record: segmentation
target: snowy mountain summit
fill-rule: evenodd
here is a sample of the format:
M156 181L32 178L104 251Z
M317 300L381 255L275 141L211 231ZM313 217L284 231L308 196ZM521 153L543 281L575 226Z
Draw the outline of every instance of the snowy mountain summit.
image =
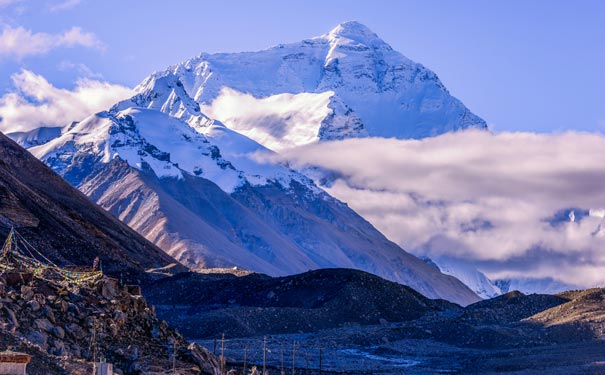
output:
M346 22L339 25L326 34L296 43L278 45L266 50L255 52L203 54L148 77L137 89L141 94L148 90L150 82L164 77L175 76L183 85L183 89L200 105L202 112L275 151L319 141L368 136L406 138L421 138L472 127L486 129L487 124L448 92L435 73L397 52L365 26L357 22ZM160 106L164 112L171 112L172 105Z

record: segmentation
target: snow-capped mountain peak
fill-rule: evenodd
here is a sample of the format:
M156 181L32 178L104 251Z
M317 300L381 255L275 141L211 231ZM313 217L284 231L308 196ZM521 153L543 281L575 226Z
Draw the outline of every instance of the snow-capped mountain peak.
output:
M348 44L353 45L355 44L370 47L383 47L391 49L389 45L381 39L371 30L366 26L356 21L347 21L339 24L328 33L314 39L325 39L329 41L331 46L334 46L338 44Z
M423 138L470 127L487 129L486 123L468 109L445 88L435 73L396 51L367 27L355 21L340 24L326 34L295 43L283 44L258 52L203 54L150 76L140 87L139 91L155 78L176 76L189 97L199 104L202 112L275 151L326 140L368 136L407 138ZM166 113L175 112L174 104L159 107ZM336 107L345 108L337 112Z

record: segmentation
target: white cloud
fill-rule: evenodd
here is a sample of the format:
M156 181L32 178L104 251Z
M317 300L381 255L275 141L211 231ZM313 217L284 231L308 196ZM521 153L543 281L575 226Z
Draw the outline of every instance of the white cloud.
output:
M50 7L50 11L52 12L70 9L80 4L82 0L65 0Z
M605 137L597 134L569 133L554 135L523 133L503 133L495 135L486 132L470 131L421 140L356 139L318 144L288 151L277 157L299 168L314 166L330 172L321 174L334 176L328 192L347 203L389 237L407 250L435 257L447 256L470 261L492 277L519 276L543 277L550 276L569 283L590 286L605 283L605 222L602 217L588 216L574 222L548 222L559 210L571 208L594 209L605 207ZM576 217L581 218L581 212L576 210Z
M62 47L71 47L80 46L100 50L104 50L105 46L97 37L94 33L84 32L80 27L74 27L60 34L52 34L41 32L35 33L20 26L18 27L4 26L0 38L0 58L3 56L21 59L28 56L44 54L55 48Z
M33 129L42 126L63 126L75 120L80 120L93 113L107 109L118 101L133 96L132 90L126 87L106 82L88 79L81 79L77 81L74 90L69 90L56 88L43 77L27 70L23 70L11 77L17 91L6 94L0 98L0 131L5 132L24 131Z

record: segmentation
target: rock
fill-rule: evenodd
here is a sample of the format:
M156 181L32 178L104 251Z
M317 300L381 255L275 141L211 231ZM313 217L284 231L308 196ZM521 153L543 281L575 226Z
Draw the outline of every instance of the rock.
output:
M122 325L126 323L128 317L127 314L120 310L116 310L114 314L114 320L117 324Z
M65 345L62 341L58 340L55 340L53 344L53 348L50 350L51 354L58 356L61 356L65 354Z
M48 320L54 324L56 324L56 320L55 315L51 307L47 305L44 308L44 314L48 319Z
M132 295L138 296L143 294L140 286L136 285L126 285L125 287L127 292Z
M54 326L56 327L52 327L50 332L56 337L62 339L65 337L65 332L63 328L59 326Z
M119 284L118 280L110 278L105 278L100 281L100 294L105 298L109 300L113 299L117 297L119 293Z
M33 299L34 295L34 291L33 287L24 285L22 285L21 288L21 298L25 300L25 301L29 301Z
M54 326L53 325L48 319L44 318L39 318L41 319L36 319L34 322L34 326L38 329L43 331L49 333L51 332Z
M34 331L29 332L26 336L27 339L33 343L39 346L45 350L48 349L48 336L44 333L38 330L34 330Z
M196 344L194 342L188 346L188 353L196 363L202 371L202 373L206 373L216 375L220 375L219 367L219 363L217 357L212 354L207 349Z
M34 299L28 302L27 303L28 308L34 312L35 312L39 311L41 307L39 302Z
M78 340L79 340L83 338L88 335L84 332L84 330L79 325L75 323L72 323L65 326L65 330L69 335Z
M57 307L57 308L60 312L64 313L68 311L69 305L66 301L62 299L58 299L55 303Z
M13 327L11 327L13 331L17 329L19 327L19 323L13 310L5 306L4 309L9 319L12 326Z

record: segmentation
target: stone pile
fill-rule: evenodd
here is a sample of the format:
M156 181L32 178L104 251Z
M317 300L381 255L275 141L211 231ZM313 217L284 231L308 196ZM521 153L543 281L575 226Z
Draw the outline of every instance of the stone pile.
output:
M176 348L176 365L180 374L218 374L218 360L205 349L195 344L190 344L179 334L167 326L166 322L157 320L153 307L148 304L141 294L140 288L135 286L123 286L115 279L104 277L93 284L70 287L34 277L27 273L10 272L0 275L0 330L2 335L9 334L37 350L52 357L61 358L64 364L67 358L79 363L88 363L91 367L93 358L104 358L118 369L119 374L162 374L173 368L173 354ZM65 373L71 373L68 368Z

